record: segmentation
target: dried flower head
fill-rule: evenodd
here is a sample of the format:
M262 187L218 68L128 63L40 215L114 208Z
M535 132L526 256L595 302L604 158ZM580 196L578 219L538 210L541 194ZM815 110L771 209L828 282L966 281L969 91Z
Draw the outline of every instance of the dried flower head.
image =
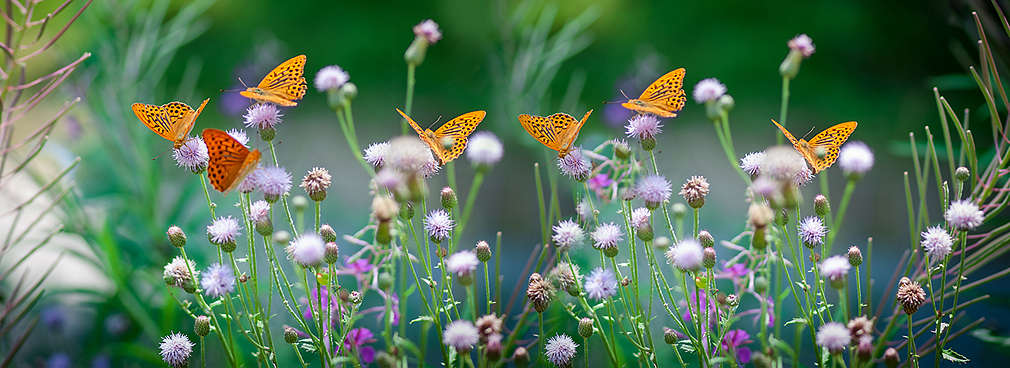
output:
M185 289L194 287L193 283L195 278L191 271L195 269L195 263L191 260L187 262L186 259L180 256L176 256L169 263L164 266L163 274L163 278L167 285L173 286Z
M651 175L643 177L639 180L635 187L635 192L638 197L642 198L650 209L658 208L662 203L668 200L672 193L671 183L665 178L659 175Z
M714 78L707 78L695 85L693 92L693 96L697 103L704 103L717 100L727 92L727 87L718 80Z
M642 140L653 139L661 133L663 125L661 123L654 115L648 114L634 116L630 119L625 127L627 137Z
M764 158L764 154L763 150L758 152L753 152L749 153L743 157L740 161L740 165L741 169L749 175L754 177L760 174L760 165Z
M372 143L364 150L363 155L364 159L370 164L376 167L382 166L384 163L384 158L390 147L390 142L379 142L377 143Z
M335 91L349 81L349 74L339 66L334 65L330 65L319 70L316 74L314 80L315 87L320 91Z
M577 284L577 280L581 278L579 266L565 262L561 262L554 267L550 272L549 277L557 283L559 288L567 291L571 294L577 294L578 290L576 288Z
M669 262L682 271L696 271L700 269L704 260L704 254L703 247L696 239L690 238L681 241L667 250L665 254Z
M494 165L502 159L504 151L502 142L491 132L483 131L474 134L469 138L469 142L466 149L466 154L471 163L478 166L485 165L485 166Z
M788 41L788 46L790 49L800 53L805 57L810 57L815 51L815 46L809 36L805 34L801 34Z
M709 184L704 176L692 176L683 184L679 193L692 208L699 208L703 206L705 201L705 198L709 192Z
M177 368L187 367L195 344L190 341L188 337L180 333L173 333L163 337L159 346L162 360L170 366Z
M194 173L199 173L206 169L209 160L209 156L207 148L202 138L198 137L188 138L183 145L178 148L173 150L173 158L176 162L177 166L185 168Z
M441 209L437 209L429 212L424 219L424 227L429 236L434 242L439 243L444 239L448 238L455 224L448 212Z
M480 341L485 344L488 343L488 338L494 335L502 333L503 322L502 319L493 314L488 314L477 319L476 324L480 337Z
M564 334L559 334L549 339L545 347L545 354L548 361L558 367L568 367L572 364L573 360L577 353L577 349L579 346L572 338Z
M472 322L465 320L457 320L450 323L445 329L443 333L443 343L454 348L461 353L469 352L479 341L479 332L477 328Z
M942 259L951 253L953 242L951 235L941 226L931 226L921 233L922 239L921 243L927 255L934 259Z
M984 219L984 215L977 205L968 199L952 202L945 213L945 218L949 225L958 230L970 230L981 225Z
M272 104L254 104L247 109L243 117L245 127L250 128L255 127L258 129L269 129L274 128L282 122L282 115L276 105Z
M851 338L848 328L841 323L835 322L827 322L818 329L816 336L816 341L819 346L826 349L833 354L840 353L844 348L850 344Z
M309 170L303 179L300 185L313 200L320 201L325 198L327 190L331 184L332 177L325 168L315 167L313 169Z
M589 298L597 300L600 300L612 297L618 292L618 282L613 271L598 267L586 277L583 285Z
M899 281L899 285L896 296L897 301L902 307L905 313L909 315L914 314L925 301L926 299L926 295L922 287L916 282L906 277L902 277Z
M874 163L874 155L866 144L856 141L845 144L841 149L839 153L838 164L845 174L851 177L858 177L863 175L871 169Z
M593 247L601 250L605 249L616 248L619 241L623 240L623 233L618 226L611 222L599 225L591 234L593 241Z
M823 244L824 237L827 235L828 231L820 217L810 216L803 219L798 226L799 230L799 234L804 244L810 247L817 245Z
M442 38L442 34L437 23L430 19L426 19L413 27L413 31L416 37L424 38L429 44L433 44L437 42Z
M552 240L559 250L567 250L574 246L581 244L585 237L583 229L574 221L569 219L559 222L557 225L553 226L553 233Z
M590 161L583 156L581 147L576 147L563 156L558 158L558 166L563 175L567 176L577 181L584 181L588 178L592 168Z
M553 290L550 284L542 278L542 276L538 273L534 273L530 275L527 290L527 297L534 308L538 313L542 313L547 310L553 297Z
M822 277L830 281L830 283L833 287L838 288L844 286L847 276L851 266L847 257L840 255L835 255L823 260L820 265L820 272Z
M288 257L298 264L304 267L313 267L319 265L323 260L325 256L325 243L320 235L313 233L306 233L299 236L290 243L285 249Z
M230 267L218 263L214 263L201 273L201 284L204 294L212 298L218 298L231 293L235 287L235 277L234 273Z

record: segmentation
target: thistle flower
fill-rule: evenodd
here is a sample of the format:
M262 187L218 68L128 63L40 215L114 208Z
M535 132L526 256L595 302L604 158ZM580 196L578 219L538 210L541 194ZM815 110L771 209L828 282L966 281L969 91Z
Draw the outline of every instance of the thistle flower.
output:
M238 129L227 129L226 133L244 146L248 146L249 138L245 131Z
M633 210L631 216L631 224L636 230L650 224L651 211L646 208L640 207Z
M195 277L191 271L195 269L195 263L191 260L187 262L187 260L180 256L176 256L169 263L164 266L163 274L163 278L167 285L178 287L184 289L191 289L195 287L194 283Z
M865 336L871 336L873 329L874 319L868 318L865 316L859 316L849 321L847 325L850 335L853 339L852 343L858 343L858 339Z
M843 287L851 266L846 256L836 255L823 260L820 265L820 272L822 277L830 281L831 286L838 288Z
M840 353L844 348L850 344L851 338L848 328L841 323L835 322L827 322L818 329L816 336L816 341L819 346L826 349L833 354Z
M376 167L381 167L384 163L384 158L390 147L390 142L379 142L377 143L372 143L364 150L363 155L364 159L370 164Z
M770 198L777 194L780 188L779 184L773 179L766 175L760 175L751 183L750 188L751 192L757 195Z
M469 285L472 281L473 274L480 262L474 252L469 250L465 250L454 253L446 261L446 270L455 275L456 275L461 284L465 285Z
M788 47L792 50L800 53L804 58L809 57L813 54L815 50L815 46L809 36L805 34L801 34L788 41Z
M261 173L261 168L256 168L239 183L237 189L240 193L247 194L252 192L258 189L258 179Z
M798 186L803 186L807 184L813 180L814 176L813 172L806 166L804 165L802 169L798 171L793 179L793 183L794 183Z
M434 44L442 38L442 34L437 23L430 19L426 19L413 27L413 32L416 36L424 39L429 44Z
M579 322L578 329L578 334L584 338L588 338L592 336L594 331L594 323L593 319L586 317L582 317Z
M852 178L856 178L860 177L870 170L874 163L874 155L866 144L857 141L845 144L840 151L838 161L839 166L848 177Z
M329 91L335 91L349 81L349 74L344 70L338 66L334 65L330 65L319 70L316 74L314 79L314 83L317 90L322 92Z
M457 197L454 190L450 187L447 186L442 189L440 193L442 207L447 210L451 210L456 206L458 198Z
M921 243L927 255L928 255L934 259L942 259L951 253L953 242L951 235L944 229L940 226L931 226L925 231L921 233L922 239Z
M637 139L642 141L655 139L656 136L662 132L662 125L659 119L649 113L644 115L638 115L631 118L625 127L627 137Z
M884 356L884 360L885 364L888 368L893 368L898 366L900 358L897 350L892 347L885 350Z
M815 245L819 245L823 244L824 237L827 235L828 231L820 217L810 216L805 218L798 224L799 234L804 244L808 247L812 247Z
M580 221L587 222L592 219L594 215L594 210L589 202L584 197L576 206L575 210L579 217Z
M477 257L480 262L485 263L489 261L491 257L491 250L489 245L486 241L481 241L477 242L476 246L474 251Z
M786 146L775 146L766 150L758 170L763 174L768 175L772 178L782 182L789 181L794 181L802 172L806 167L806 163L802 156L792 147Z
M581 244L585 237L583 229L575 222L570 219L567 219L553 226L553 234L552 239L560 251L564 251L567 250L573 246Z
M727 92L727 87L715 78L707 78L695 85L693 92L693 96L697 103L704 103L717 100Z
M255 127L261 130L274 128L282 122L282 115L276 105L272 104L254 104L247 109L243 117L245 127L250 128Z
M320 235L313 233L305 233L293 240L285 249L288 257L298 264L304 267L313 267L319 265L323 260L325 256L325 243Z
M539 273L532 273L529 278L527 290L527 297L534 308L538 313L542 313L547 310L553 297L553 290L550 283L546 282Z
M682 240L678 243L667 250L665 254L669 262L682 271L696 271L700 269L704 260L703 248L697 240L692 238Z
M234 273L230 267L218 263L214 263L201 273L201 284L204 294L212 298L218 298L231 293L235 287L235 278Z
M579 182L584 181L588 178L592 168L590 161L583 156L581 148L577 147L558 159L558 166L563 175L567 176Z
M207 148L202 138L198 137L188 138L183 145L178 148L173 150L173 158L176 162L178 167L182 167L187 169L194 173L199 173L206 169L209 160L209 156Z
M466 149L466 154L471 163L479 167L493 165L499 162L503 156L503 144L492 132L482 131L474 134L469 138L469 142Z
M641 198L645 201L646 207L653 209L657 208L664 202L668 200L672 193L671 183L665 178L659 175L649 175L639 180L634 189L637 196Z
M225 217L220 217L214 220L211 225L207 226L207 232L210 241L214 244L222 246L234 244L241 233L237 220L230 216Z
M477 319L476 324L480 337L480 341L485 344L488 343L489 337L498 334L502 332L503 323L502 319L493 314L488 314Z
M577 353L577 349L579 346L572 338L564 334L559 334L549 339L545 347L545 354L548 361L558 367L570 367Z
M740 161L740 165L741 169L749 175L754 177L760 174L760 165L764 158L764 154L763 150L758 152L753 152L749 153L743 157Z
M313 169L309 170L303 179L300 185L313 200L318 202L325 199L327 190L331 184L332 177L325 168L315 167Z
M597 300L600 300L612 297L618 292L618 283L615 275L612 270L597 267L586 277L583 285L589 298Z
M683 184L679 193L692 208L701 208L704 204L705 198L709 192L709 184L703 176L692 176Z
M268 202L272 199L275 200L289 191L292 185L292 176L284 168L278 167L267 167L256 170L260 172L256 179L258 189L263 192Z
M973 229L981 225L984 219L984 215L977 205L966 199L952 202L945 213L945 218L949 225L956 229L964 231Z
M623 234L619 227L612 222L603 224L597 227L591 234L593 241L593 247L600 250L612 249L616 249L617 243L623 239Z
M847 251L847 257L850 265L854 267L858 267L863 261L863 257L860 249L856 246L850 246Z
M386 149L382 159L382 165L388 165L405 173L411 174L421 172L424 166L434 161L431 151L428 146L421 142L418 138L405 136L395 138L389 142L389 147Z
M159 346L160 350L160 354L164 362L173 367L179 368L188 366L188 362L192 353L195 344L190 341L188 337L180 333L173 333L163 337Z
M249 213L249 217L252 222L256 224L269 221L269 214L270 206L267 202L262 200L254 201L250 206Z
M424 223L424 228L433 242L438 243L449 237L451 231L455 225L448 212L441 209L438 209L431 211L425 216Z
M397 170L388 168L383 168L378 172L373 180L374 180L377 186L384 188L395 194L398 188L399 188L405 184L405 179L402 174L402 173Z
M450 323L445 329L443 333L443 344L454 347L459 353L467 353L479 342L479 332L472 322L465 320L457 320Z
M925 301L927 296L919 283L911 280L907 277L902 277L899 281L899 286L897 290L896 299L903 309L905 313L909 315L914 314Z
M578 296L579 291L577 288L577 280L582 278L581 277L579 266L565 262L560 262L551 270L549 276L553 280L558 284L559 288L574 296Z

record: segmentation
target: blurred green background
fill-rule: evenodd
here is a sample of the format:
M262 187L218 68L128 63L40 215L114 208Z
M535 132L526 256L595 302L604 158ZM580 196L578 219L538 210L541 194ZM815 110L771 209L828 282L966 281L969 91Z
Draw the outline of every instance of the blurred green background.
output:
M418 67L413 116L419 122L443 121L474 109L488 109L488 118L481 127L505 139L506 159L489 173L463 245L504 232L504 261L520 267L539 238L531 163L556 171L552 156L525 134L514 119L518 113L550 114L560 110L578 116L588 109L596 109L579 140L586 148L623 133L621 110L602 103L638 93L660 74L685 66L687 94L700 79L714 77L725 83L737 103L730 117L738 155L773 145L778 133L768 119L778 118L781 80L777 68L787 52L786 41L801 32L810 35L818 48L793 82L788 125L796 135L853 119L861 124L851 139L865 141L877 154L877 166L857 189L840 243L864 244L871 235L883 261L873 264L885 272L894 268L885 261L907 247L901 173L910 167L908 133L938 120L931 88L938 85L956 108L977 108L981 102L973 83L963 75L976 56L970 9L990 6L984 2L908 1L803 2L787 1L733 2L637 1L536 2L494 1L344 1L96 2L58 47L68 58L88 49L96 54L64 93L82 96L89 108L76 109L61 142L85 159L77 174L82 210L101 208L101 218L75 229L90 247L118 254L115 267L96 262L91 271L115 285L80 302L68 287L46 303L72 320L58 335L82 345L55 346L36 339L24 357L30 366L40 364L56 353L67 353L84 367L90 359L111 357L112 366L143 364L125 361L154 361L154 333L191 328L165 293L137 286L140 279L159 288L160 269L171 253L163 234L168 225L179 224L198 239L209 221L196 178L173 165L164 142L143 128L130 113L128 103L212 100L196 127L238 128L246 101L222 90L240 87L238 77L252 85L276 64L296 54L305 53L310 91L296 109L288 109L279 131L278 156L297 181L311 166L326 166L337 178L324 207L324 219L341 233L353 232L367 222L367 179L350 154L324 96L311 86L316 70L333 63L347 70L360 91L353 104L361 148L399 134L401 124L393 109L404 105L406 74L403 52L413 39L411 26L429 17L439 23L444 38L429 48L425 62ZM745 216L744 187L727 164L703 107L690 100L679 118L666 121L659 143L661 169L676 186L691 175L706 175L713 186L701 223L721 240L735 235ZM542 21L552 38L572 22L581 26L560 44L540 43L556 53L523 54L536 24ZM153 33L175 42L161 45L158 37L140 37L149 28L181 18L188 21ZM994 350L965 336L958 344L970 355ZM126 66L134 60L165 73L146 75ZM516 65L554 63L539 75ZM228 201L214 196L224 214L237 214ZM469 184L469 166L458 164L460 183ZM504 284L506 296L520 276L508 273ZM1004 51L1008 42L998 35L991 42ZM829 171L834 188L840 189L841 175ZM446 180L441 175L430 184L434 191ZM151 17L152 9L164 9L165 18ZM1005 304L988 307L1005 313ZM1005 333L1006 325L989 324Z

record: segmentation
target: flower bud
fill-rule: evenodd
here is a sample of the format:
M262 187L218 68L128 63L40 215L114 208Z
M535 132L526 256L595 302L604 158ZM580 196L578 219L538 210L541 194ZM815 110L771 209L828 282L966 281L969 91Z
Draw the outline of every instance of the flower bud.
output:
M375 237L376 241L380 244L386 245L390 244L392 239L391 232L391 221L383 221L378 224L376 231Z
M273 240L276 244L286 246L291 240L291 234L286 231L282 230L273 233Z
M174 247L181 248L185 246L187 238L184 232L180 227L176 226L171 226L167 231L168 238L170 242Z
M296 195L291 199L291 203L296 212L302 212L306 211L309 205L309 200L305 197L300 195Z
M196 283L195 279L185 283L182 287L184 291L190 294L194 294L196 291Z
M409 46L405 52L404 57L407 64L415 66L420 65L424 61L427 49L429 45L428 41L423 37L417 36Z
M499 334L494 334L488 338L485 350L485 355L488 361L495 362L501 359L503 346L502 345L502 336Z
M861 361L868 361L872 359L873 348L872 339L866 337L860 338L857 346L857 355Z
M332 264L336 263L339 257L339 248L336 242L328 242L325 246L324 257L324 261L328 264Z
M896 349L889 347L884 354L884 359L885 365L889 368L894 368L898 366L900 361L899 355Z
M755 228L764 228L774 220L774 213L770 207L762 203L752 203L748 209L748 223Z
M254 222L254 228L256 232L262 236L270 236L273 232L273 227L271 219L268 217L264 217L263 219Z
M398 210L399 210L397 202L392 198L384 195L380 195L373 198L372 205L372 212L377 221L384 222L389 221L396 215Z
M526 348L521 346L515 349L513 354L512 359L514 363L517 367L528 367L530 360L529 354Z
M759 276L754 279L754 289L757 293L761 294L765 294L767 292L769 287L769 283L768 279L763 276Z
M768 244L767 239L767 232L766 227L755 228L751 238L751 242L752 248L757 250L761 250L766 248Z
M717 99L713 99L715 100L710 100L705 102L706 113L706 117L713 122L719 121L721 117L722 111Z
M441 203L443 208L447 210L451 210L456 206L457 202L457 197L453 189L449 187L444 187L441 191Z
M587 317L582 317L579 322L578 329L578 334L584 338L588 338L592 336L594 331L594 324L593 320Z
M678 337L675 331L675 330L672 329L668 327L664 327L664 341L668 344L672 345L674 344L678 341Z
M814 206L815 212L817 216L823 218L830 213L830 205L827 197L822 194L818 194L814 199Z
M735 105L735 101L733 97L729 94L725 94L717 100L717 105L720 111L724 113L727 113L732 110Z
M219 245L221 250L226 253L230 253L236 249L238 244L234 241L229 241L231 242L226 242L222 243Z
M194 332L199 336L203 337L208 335L210 331L210 317L203 315L196 317L194 324Z
M319 235L323 238L324 242L335 242L337 239L337 235L335 231L331 226L327 224L320 225Z
M488 243L485 241L479 241L475 247L475 252L477 257L481 262L486 263L491 257L491 250Z
M608 257L612 258L619 254L619 249L616 245L612 247L607 247L602 249L603 254Z
M716 253L713 247L704 248L703 259L703 266L707 269L712 269L716 263Z
M654 137L647 137L640 140L641 145L644 151L651 151L655 148L656 144L656 141Z
M652 240L654 236L652 225L647 223L636 230L637 237L642 240L647 242Z
M348 101L352 100L356 97L358 93L358 89L353 82L347 82L340 87L339 91L342 96Z
M798 73L803 57L802 53L797 50L791 50L780 65L779 70L781 76L788 79L793 79Z
M286 343L293 344L298 341L298 334L296 330L292 327L288 326L284 326L283 331L284 339Z
M698 234L697 238L704 248L710 248L714 246L714 237L706 230L701 230Z
M394 282L394 278L389 272L383 272L378 275L378 285L381 290L389 290L393 286Z
M614 152L616 157L621 160L626 160L630 157L631 153L631 149L627 143L623 141L619 141L614 143Z
M662 236L655 239L653 246L658 249L668 249L672 243L670 238L663 236Z
M266 128L259 129L259 134L262 140L266 142L270 142L271 141L275 138L276 134L276 132L275 128L271 127L264 127Z
M962 182L963 182L967 181L970 177L970 173L969 169L963 166L956 168L954 176L957 181Z
M851 246L848 250L847 254L850 265L856 267L860 266L863 261L863 258L860 249L856 246Z
M353 291L349 293L348 299L351 303L355 304L359 304L361 303L363 298L360 292L357 291Z
M738 307L739 303L739 298L736 294L731 294L726 296L726 305L732 308Z

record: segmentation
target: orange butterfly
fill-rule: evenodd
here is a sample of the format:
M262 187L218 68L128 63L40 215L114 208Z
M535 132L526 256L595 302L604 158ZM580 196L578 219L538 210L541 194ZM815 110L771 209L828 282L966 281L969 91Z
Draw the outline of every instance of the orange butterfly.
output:
M298 101L305 95L307 88L306 81L304 77L305 55L299 55L286 61L275 68L255 87L247 87L246 90L240 92L241 95L259 102L268 102L283 106L296 106Z
M207 170L210 181L213 187L220 192L226 193L234 188L257 167L261 156L260 151L254 149L252 151L225 132L217 129L204 129L202 135L208 149L209 161Z
M840 147L849 137L853 133L857 126L857 122L853 121L846 122L835 125L821 132L812 138L809 142L803 139L798 140L782 126L773 120L772 121L792 143L794 147L807 161L813 169L815 174L828 168L837 160L839 153Z
M524 114L519 115L518 119L524 129L535 139L549 148L558 151L559 157L563 157L571 150L572 146L578 135L580 130L587 120L593 110L589 110L584 116L581 121L577 121L574 117L565 113L556 113L546 117Z
M405 118L423 141L428 145L434 154L440 165L442 165L453 160L462 154L468 142L468 137L483 120L487 112L480 110L467 113L453 119L446 123L436 130L427 129L423 129L412 119L399 109L395 110ZM452 139L451 145L443 143L447 139Z
M684 68L678 68L664 75L655 81L636 99L630 99L626 102L622 104L623 107L641 113L647 113L666 118L676 117L678 112L684 107L687 100L686 94L683 89L683 81L686 71Z
M196 119L209 101L209 98L204 100L198 109L194 111L191 107L181 102L173 102L160 106L138 103L132 104L132 110L141 122L150 129L160 136L172 142L175 149L179 149L186 141L195 124Z

